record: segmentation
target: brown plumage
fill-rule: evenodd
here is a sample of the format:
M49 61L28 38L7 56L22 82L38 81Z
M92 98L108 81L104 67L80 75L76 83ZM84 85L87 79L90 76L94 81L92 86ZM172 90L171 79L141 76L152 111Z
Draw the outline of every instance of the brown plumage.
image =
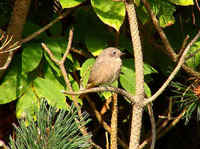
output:
M116 79L118 79L120 73L120 69L122 64L121 58L120 57L124 54L118 49L113 47L109 47L109 48L104 49L101 53L96 59L96 61L93 66L92 68L88 82L88 84L87 88L89 88L100 85L105 84L109 84L113 83Z

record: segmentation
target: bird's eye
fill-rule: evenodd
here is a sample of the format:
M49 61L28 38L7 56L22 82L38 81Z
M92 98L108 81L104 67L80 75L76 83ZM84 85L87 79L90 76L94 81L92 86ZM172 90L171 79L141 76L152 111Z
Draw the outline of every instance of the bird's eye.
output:
M117 54L116 53L116 51L113 51L113 55Z

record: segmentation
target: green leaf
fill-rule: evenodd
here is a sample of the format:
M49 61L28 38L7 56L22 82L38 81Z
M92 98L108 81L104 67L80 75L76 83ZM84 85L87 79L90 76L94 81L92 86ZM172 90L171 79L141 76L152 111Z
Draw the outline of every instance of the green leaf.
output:
M123 64L126 64L122 66L121 71L122 73L120 75L120 82L123 88L127 91L133 95L135 95L135 89L136 91L135 85L136 87L135 71L133 69L134 64L132 59L128 59L124 61ZM149 74L154 73L157 71L151 67L152 66L147 65L143 67L147 68L146 69L146 71L144 68L144 73L145 75ZM151 95L151 91L147 84L146 83L144 85L145 93L149 98ZM150 69L151 68L153 69Z
M82 88L86 88L90 73L90 72L95 61L95 59L94 58L90 58L86 60L81 67L80 72L81 80L81 84Z
M51 51L55 57L56 59L61 60L61 59L63 55L62 55L65 51L67 46L67 42L65 38L55 38L57 39L53 38L48 38L45 42L47 46Z
M5 104L15 100L23 93L24 89L27 85L26 76L20 74L20 56L18 55L17 54L14 58L8 71L3 79L3 81L0 85L0 104Z
M51 69L49 68L46 75L45 74L45 78L36 78L33 82L33 86L35 90L37 95L39 98L43 98L47 99L47 100L49 104L58 108L66 109L67 108L65 100L65 95L60 91L64 90L64 88L62 84L58 82L56 78L51 71Z
M16 75L8 74L7 73L6 78L2 84L0 86L0 104L5 104L10 102L16 99L17 98L16 91L16 86L17 84L16 79Z
M147 83L144 83L144 87L145 93L147 97L151 97L151 90Z
M121 70L123 74L125 72L126 74L126 71L130 71L130 73L136 72L135 71L135 67L133 59L127 59L123 60L123 63L122 70ZM153 73L157 73L157 71L151 66L147 64L144 64L144 75L152 74Z
M37 68L41 60L43 53L41 46L39 43L29 43L29 45L23 49L22 56L22 71L23 73L30 72Z
M70 83L72 86L73 91L79 91L80 90L79 85L72 77L72 76L68 74L68 77L70 81ZM82 104L82 99L79 98L79 96L74 96L76 97L75 101L76 99L78 103L82 105L83 103ZM68 97L73 101L74 100L71 95L65 95ZM69 90L68 86L66 90L69 91Z
M120 82L123 88L127 91L133 95L135 95L135 88L136 90L135 85L136 82L135 77L135 72L130 69L126 68L127 67L122 67L121 71L122 73L120 75Z
M61 71L57 65L57 64L54 63L49 56L47 52L44 53L45 59L46 59L48 63L51 67L57 74L59 76L61 76Z
M194 43L190 49L187 55L188 56L190 56L192 53L193 56L189 58L186 62L187 65L192 68L198 71L198 69L200 65L200 49L199 51L200 47L200 41L198 41Z
M74 7L80 4L86 0L59 0L61 4L62 7L65 8L69 8Z
M46 42L47 45L49 49L50 49L54 56L57 60L61 60L64 53L66 49L67 45L68 42L64 39L66 38L55 38L57 39L52 38L48 38L48 40ZM71 72L75 70L76 70L80 69L80 65L77 59L74 59L71 54L68 54L67 58L65 62L66 69ZM45 58L51 67L60 75L60 70L56 64L51 60L48 54L48 53L45 52Z
M16 107L16 114L17 118L23 118L27 116L28 115L34 115L34 111L36 110L38 102L38 100L36 96L33 92L33 88L32 90L31 85L26 91L22 97L18 100Z
M194 5L194 1L192 0L169 0L170 2L177 5L184 6Z
M104 96L105 100L106 99L110 98L113 94L112 92L103 92L98 94L102 94L100 95ZM115 81L111 84L111 86L116 87L118 87L118 81L117 80Z
M159 23L161 27L165 27L170 26L175 23L175 19L173 15L173 14L176 10L174 6L169 3L168 3L164 1L160 1L158 8L159 6L159 14L158 12L159 19Z
M125 6L123 2L118 2L111 0L91 0L92 8L93 6L94 10L99 18L106 24L114 28L118 31L123 23L123 22L125 18Z

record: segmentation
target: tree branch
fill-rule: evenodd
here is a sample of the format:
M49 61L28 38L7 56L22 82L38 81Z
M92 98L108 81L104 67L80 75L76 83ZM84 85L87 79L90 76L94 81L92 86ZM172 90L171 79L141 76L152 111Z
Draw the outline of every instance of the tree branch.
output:
M154 149L155 148L156 138L156 124L153 112L152 105L153 104L149 104L147 105L148 111L148 112L150 119L151 125L152 129L151 127L152 131L152 136L151 139L152 137L151 141L152 140L150 149Z
M124 90L119 88L109 87L94 87L96 88L91 88L83 90L78 91L78 92L62 91L64 94L75 95L88 94L86 93L100 92L109 91L117 93L122 95L126 97L130 102L135 103L135 96L133 96L129 93Z
M184 64L186 55L190 48L194 43L200 36L200 29L196 35L187 46L185 49L185 50L180 58L178 63L174 70L173 71L168 78L160 88L153 96L145 100L143 104L146 105L151 102L155 100L165 89L169 84L170 82L175 76L180 69L183 64Z
M125 5L128 17L129 24L130 26L130 30L132 42L134 57L135 64L136 82L136 94L135 99L136 103L133 106L132 113L131 132L130 140L129 145L129 149L137 149L139 145L141 132L142 123L143 107L141 104L143 102L144 98L144 77L143 62L143 58L141 42L139 34L137 19L133 0L125 0Z
M153 24L155 27L155 28L159 34L162 41L167 51L167 53L174 63L175 62L176 62L178 58L181 55L177 55L174 51L167 38L163 30L160 26L155 14L153 12L151 9L150 4L146 1L148 0L142 0L143 3L149 13L152 20ZM200 73L199 73L195 71L191 68L183 64L182 67L187 73L193 76L200 78Z

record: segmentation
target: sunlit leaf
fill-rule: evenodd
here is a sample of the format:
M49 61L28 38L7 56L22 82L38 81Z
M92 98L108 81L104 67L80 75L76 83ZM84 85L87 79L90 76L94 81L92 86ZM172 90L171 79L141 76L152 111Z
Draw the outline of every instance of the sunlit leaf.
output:
M198 42L195 42L195 44L193 44L189 51L187 55L188 57L187 61L186 59L186 64L190 67L196 70L198 70L198 69L200 65L200 41L196 41Z
M169 0L170 2L177 5L184 6L194 5L194 1L192 0Z
M90 73L90 72L95 61L95 59L93 58L89 58L91 59L87 59L83 64L81 67L80 72L81 80L81 84L82 88L86 88Z
M74 7L80 4L86 0L59 0L61 4L62 7L65 8L69 8Z
M99 18L106 24L114 28L118 31L123 23L125 16L125 6L123 2L110 0L91 0L92 8L93 6L94 10Z
M39 99L37 99L37 98L33 92L33 89L30 87L29 87L24 94L18 101L16 107L16 114L17 118L23 118L30 114L31 115L33 115L36 108L37 108L37 104Z
M13 60L13 62L9 68L9 69L4 78L3 77L3 81L0 85L0 104L5 104L15 100L22 95L23 92L25 87L27 86L27 79L25 75L21 75L20 70L20 64L21 66L20 60L20 56L18 55L17 54Z
M32 70L36 69L40 62L42 57L43 53L41 46L39 43L31 43L23 49L22 56L22 72L24 73L34 71Z
M63 85L59 82L58 81L53 74L50 68L48 68L47 75L46 73L45 78L39 78L41 77L36 78L33 82L33 87L36 93L39 98L43 98L47 99L48 103L53 106L56 106L58 108L67 108L66 105L65 99L65 95L60 91L63 91L65 89Z

